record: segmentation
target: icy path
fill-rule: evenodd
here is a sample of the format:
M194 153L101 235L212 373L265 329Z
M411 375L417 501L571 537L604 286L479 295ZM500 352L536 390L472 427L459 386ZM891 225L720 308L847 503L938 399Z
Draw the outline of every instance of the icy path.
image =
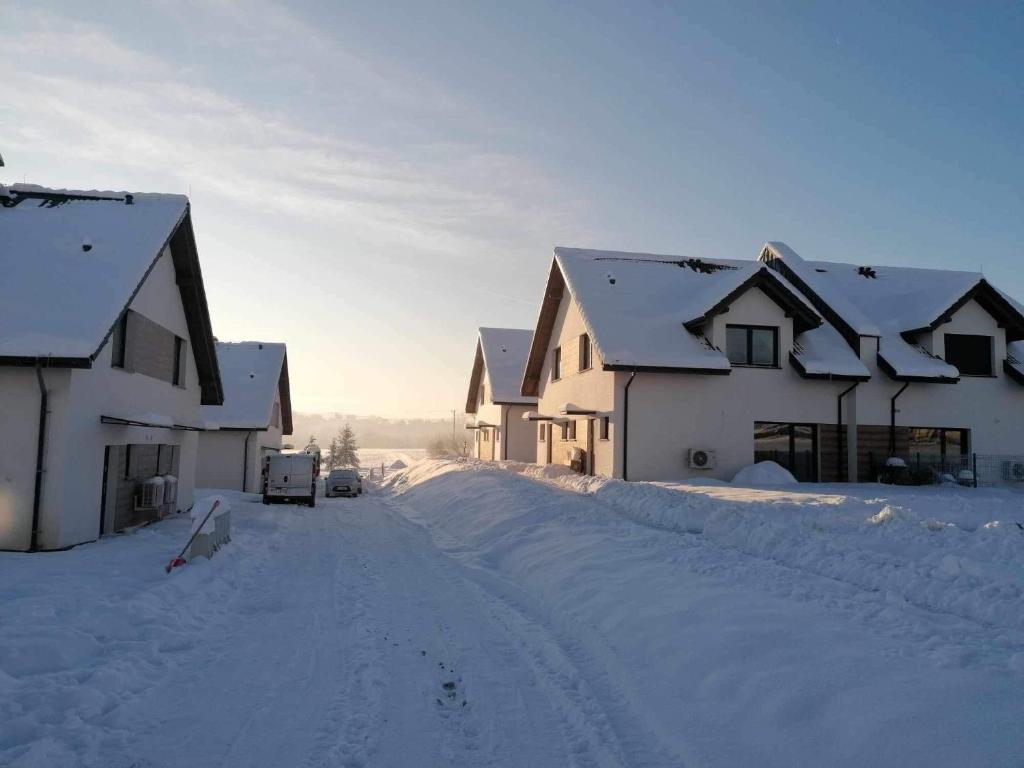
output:
M191 565L168 577L160 569L184 531L183 521L170 521L135 534L43 558L19 556L0 562L0 597L13 608L13 622L0 628L0 669L0 764L20 766L307 766L569 766L670 765L670 761L645 753L645 736L636 724L609 717L586 676L544 629L466 580L463 566L436 550L423 528L408 521L379 495L320 501L315 509L234 502L235 541L212 561Z

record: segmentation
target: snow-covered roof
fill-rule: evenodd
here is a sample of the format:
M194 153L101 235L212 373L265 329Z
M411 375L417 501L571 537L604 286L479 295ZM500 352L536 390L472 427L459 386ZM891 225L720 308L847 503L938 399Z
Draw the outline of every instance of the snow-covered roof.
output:
M134 194L130 206L122 193L53 191L30 185L18 185L8 188L15 195L3 197L0 214L0 357L27 357L88 358L96 354L120 314L189 209L186 196L166 194Z
M734 293L757 281L785 295L788 301L800 306L812 325L820 323L820 317L786 279L757 261L692 259L673 256L561 248L555 248L555 259L592 335L592 340L605 365L727 371L731 367L725 354L712 346L701 336L685 329L703 321Z
M832 378L858 380L866 380L870 378L870 372L839 332L830 323L824 323L817 328L809 330L795 337L793 354L797 367L801 374L809 378Z
M522 395L520 390L524 369L529 352L533 334L532 330L482 327L478 331L491 400L500 403L533 404L537 403L537 398Z
M524 371L531 346L533 331L524 329L481 327L478 333L478 341L467 399L466 413L476 413L479 384L485 378L487 399L492 403L524 405L536 404L538 398L521 395L521 385Z
M951 309L973 293L994 311L1015 316L1013 323L1024 321L1020 305L988 284L979 272L865 265L805 260L783 242L769 242L765 246L761 259L769 262L780 261L798 284L802 284L836 315L835 322L848 327L853 334L879 338L879 361L896 378L918 378L945 381L956 380L959 376L957 369L908 340L910 334L935 327Z
M281 383L287 379L286 345L282 343L248 341L244 342L216 342L216 350L224 391L224 405L202 407L202 418L207 428L240 429L266 429L270 424L276 395L283 389L281 397L282 422L285 434L291 434L288 388Z

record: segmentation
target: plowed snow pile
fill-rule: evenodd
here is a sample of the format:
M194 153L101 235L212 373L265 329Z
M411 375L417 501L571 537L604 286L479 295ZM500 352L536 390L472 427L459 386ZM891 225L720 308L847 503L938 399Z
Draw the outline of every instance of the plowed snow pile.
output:
M676 486L581 477L530 465L422 461L393 478L391 487L406 514L428 528L436 543L480 575L478 581L513 605L551 625L579 665L604 682L615 722L693 765L944 765L1015 765L1024 763L1024 553L1021 495L1006 490L799 485L772 492L715 484Z

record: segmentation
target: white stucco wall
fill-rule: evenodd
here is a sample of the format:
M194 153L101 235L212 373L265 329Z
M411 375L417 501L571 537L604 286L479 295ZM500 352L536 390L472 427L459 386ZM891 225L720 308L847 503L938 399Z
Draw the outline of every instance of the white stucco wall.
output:
M594 429L595 440L591 448L593 453L595 473L607 476L617 474L618 456L615 447L615 435L620 415L615 409L617 398L621 396L621 385L616 385L617 373L602 370L602 361L599 351L592 341L592 367L585 371L578 371L578 351L579 337L588 331L576 302L567 291L560 305L552 328L551 341L541 370L538 405L536 409L541 415L558 415L558 409L564 403L568 402L610 417L610 441L598 441L599 427L596 423ZM542 464L546 462L548 447L546 442L540 442L536 425L532 431L535 461ZM551 381L552 351L557 345L562 347L562 377L557 381ZM555 440L552 451L554 463L562 463L566 445L558 440L558 427L553 429ZM586 432L585 418L578 417L576 444L585 448Z
M128 372L111 367L112 344L108 340L90 369L46 371L51 413L48 424L44 482L41 499L40 548L60 548L95 539L99 534L105 445L134 443L174 444L180 446L178 505L180 510L192 505L198 433L155 428L127 427L100 424L100 415L134 419L152 413L186 425L199 425L200 388L193 354L188 355L183 387L137 373ZM10 540L0 531L0 547L24 549L26 509L30 521L36 433L35 417L27 418L20 411L37 414L39 397L33 371L6 371L0 374L0 392L5 404L3 419L15 419L14 430L5 437L4 453L0 455L0 479L0 494L10 500L0 503L0 517L10 517L13 534ZM184 338L193 350L169 252L165 251L130 305L132 309ZM8 391L20 405L14 415L7 415ZM31 451L31 467L26 477L25 450Z
M751 289L732 303L727 312L714 317L707 334L712 343L724 350L727 324L777 326L779 330L779 368L732 368L730 375L669 374L638 374L630 390L628 470L630 480L682 480L694 477L713 477L727 480L754 460L754 424L758 421L809 423L834 423L836 416L836 397L849 383L802 379L787 361L793 338L792 319L759 289ZM717 454L715 470L695 470L688 468L688 450L695 448L711 449Z
M199 433L195 487L243 490L252 493L262 492L261 478L262 458L269 452L279 452L284 442L280 424L260 430L215 430ZM278 390L273 399L280 413L280 395ZM246 452L246 435L250 437ZM244 470L247 456L248 470ZM241 487L245 478L245 489Z
M1024 388L1006 375L1002 368L1006 355L1005 330L979 305L972 300L955 313L950 320L922 339L922 345L941 357L945 353L944 334L951 333L989 335L993 337L993 378L963 376L957 384L913 383L897 398L897 426L963 428L971 429L971 451L983 454L1024 454ZM872 380L859 386L856 392L858 423L863 424L888 425L890 421L890 399L903 384L893 380L877 367L876 345L873 339L863 339L862 359L872 373Z

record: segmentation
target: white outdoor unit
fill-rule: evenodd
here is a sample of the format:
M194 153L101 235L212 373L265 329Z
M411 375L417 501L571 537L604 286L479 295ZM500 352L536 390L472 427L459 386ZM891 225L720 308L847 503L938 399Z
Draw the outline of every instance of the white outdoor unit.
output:
M163 492L163 498L164 514L171 514L175 512L177 499L178 481L174 475L167 474L162 476L164 481Z
M1009 460L1002 461L1002 474L1003 480L1014 482L1024 482L1024 462Z
M689 468L694 469L706 470L715 468L716 464L716 454L713 449L701 448L691 448L688 452L688 464Z
M164 488L165 482L163 477L159 476L155 476L147 479L140 484L138 488L138 508L143 509L157 509L163 504L164 498Z

